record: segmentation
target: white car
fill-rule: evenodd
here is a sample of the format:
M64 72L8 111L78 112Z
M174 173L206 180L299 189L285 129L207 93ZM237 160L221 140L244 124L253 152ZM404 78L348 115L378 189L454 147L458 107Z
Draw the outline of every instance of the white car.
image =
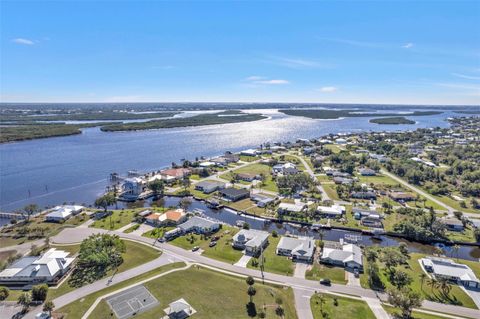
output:
M35 317L37 319L49 319L50 317L49 313L45 312L40 312L42 313L38 313Z

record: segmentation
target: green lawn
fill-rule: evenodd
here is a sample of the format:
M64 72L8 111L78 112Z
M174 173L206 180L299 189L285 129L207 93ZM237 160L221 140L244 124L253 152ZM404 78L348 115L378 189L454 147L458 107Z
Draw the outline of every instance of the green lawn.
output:
M172 269L180 268L186 265L183 263L174 263L172 264L166 265L152 270L135 277L122 282L111 286L86 296L86 297L79 299L57 310L56 312L64 314L66 318L73 319L80 319L95 301L99 297L106 294L128 286Z
M375 186L381 185L388 186L393 186L400 185L400 183L399 183L393 179L385 175L379 174L375 176L363 176L359 174L355 174L358 178L360 183L365 183L369 186L372 182Z
M471 207L470 202L471 198L465 198L465 202L467 206L467 208L463 208L460 206L460 202L454 199L447 196L433 196L437 199L443 203L452 207L457 210L467 212L480 214L480 210L479 209L475 209Z
M329 265L321 264L316 261L312 264L312 269L306 271L305 278L310 280L314 280L318 281L323 278L328 278L334 283L342 284L346 284L347 280L345 278L345 272L344 268Z
M139 319L150 318L159 318L164 315L163 310L171 302L183 297L197 312L192 318L202 319L223 318L227 319L248 318L246 308L249 298L246 292L248 287L244 278L234 277L199 267L193 267L187 270L172 273L145 283L145 287L158 299L160 305L134 316ZM284 318L297 318L292 290L277 286L269 285L263 285L257 282L255 286L257 292L253 299L258 313L262 306L267 304L266 311L267 318L280 318L275 313L275 298L282 298L285 314ZM106 302L102 301L100 306L91 314L91 318L110 318L110 310Z
M445 317L440 315L436 315L428 314L416 311L413 311L413 315L411 319L440 319L451 318L449 317ZM382 306L389 314L393 315L398 314L398 315L402 313L397 309L393 307L388 305L382 304Z
M276 254L276 248L280 240L280 236L276 238L270 235L269 240L269 244L264 251L264 271L268 272L291 276L293 275L295 265L292 260L284 256L280 256ZM249 262L247 266L248 268L259 269L259 267L254 267L252 264L254 260L260 261L260 259L252 258Z
M263 186L258 185L258 187L269 191L278 192L278 188L275 182L272 178L271 171L271 167L267 165L263 164L255 163L256 164L251 164L219 176L223 179L229 181L233 178L234 174L243 173L248 173L257 175L262 174L266 177ZM245 184L250 184L249 182Z
M140 224L136 224L132 226L123 231L125 233L130 233L136 230L140 227Z
M147 238L157 239L163 236L164 233L168 231L172 230L176 227L170 226L166 226L168 227L160 227L154 228L142 234L143 237L149 237Z
M416 253L410 253L411 257L408 262L408 265L404 266L399 266L398 268L412 276L413 282L410 286L413 290L423 295L426 300L429 300L442 303L459 305L470 308L478 309L473 301L459 286L452 284L452 289L448 296L444 296L438 289L431 289L425 281L422 287L419 275L423 272L418 261L421 258L425 257L427 255ZM388 280L386 267L379 262L380 278L387 288L392 286ZM360 277L362 287L369 289L367 273L368 264L364 262L365 271ZM475 267L476 271L478 272L478 267Z
M237 210L242 211L247 210L247 209L252 207L252 206L256 207L256 204L249 198L245 198L247 199L240 200L236 202L226 202L224 203L225 205Z
M139 208L137 209L114 210L111 216L95 221L90 227L97 228L112 230L118 229L132 222L134 217L135 213L145 209L146 208Z
M208 257L233 264L241 258L243 252L233 249L231 245L232 238L238 231L238 229L223 224L221 229L212 236L218 236L221 238L217 241L217 245L213 247L209 247L210 240L208 236L206 237L202 235L190 234L178 237L171 241L169 243L187 250L191 250L193 247L198 246L205 251L201 254Z
M319 293L312 296L310 303L314 319L335 318L362 319L375 319L375 316L367 304L367 303L361 300L342 297L327 294L323 294L324 304L321 303ZM335 298L338 303L336 307L334 303ZM327 314L328 317L322 315L322 311Z
M340 200L337 193L335 189L335 185L333 184L322 184L322 186L326 193L330 198L330 199L335 200Z

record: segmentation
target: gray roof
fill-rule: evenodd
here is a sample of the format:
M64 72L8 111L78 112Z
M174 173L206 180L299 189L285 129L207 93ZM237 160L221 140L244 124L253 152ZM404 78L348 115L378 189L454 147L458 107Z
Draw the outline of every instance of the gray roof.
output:
M322 254L321 259L330 259L339 262L345 263L353 261L359 265L363 265L362 252L360 247L356 245L352 244L344 244L341 250L337 249L324 248Z
M236 242L242 243L246 246L253 247L258 247L262 245L268 237L269 233L265 231L258 230L252 229L246 230L248 229L241 229L237 234L233 236L233 240Z
M246 189L227 188L227 189L222 190L220 191L223 195L231 197L235 197L244 196L250 193L250 191Z
M209 180L205 180L205 181L198 182L198 183L194 185L197 187L205 188L212 187L216 187L214 186L220 187L225 185L225 183L218 181Z
M314 251L315 247L315 241L310 238L302 238L282 237L277 245L277 249L279 249L291 251L291 255L304 256L313 256Z
M188 231L192 229L193 228L199 228L208 229L215 225L218 225L218 223L202 217L194 216L185 222L179 225L178 227L184 231Z

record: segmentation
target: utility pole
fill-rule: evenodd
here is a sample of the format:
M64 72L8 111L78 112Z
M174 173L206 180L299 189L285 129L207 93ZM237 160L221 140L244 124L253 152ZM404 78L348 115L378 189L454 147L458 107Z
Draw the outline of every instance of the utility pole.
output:
M262 284L264 284L264 262L263 249L263 245L261 245L260 263L260 267L262 279Z

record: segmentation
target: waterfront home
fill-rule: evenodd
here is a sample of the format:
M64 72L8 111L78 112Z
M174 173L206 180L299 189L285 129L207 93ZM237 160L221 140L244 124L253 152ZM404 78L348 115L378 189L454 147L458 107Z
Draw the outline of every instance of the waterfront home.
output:
M250 191L246 189L240 188L242 189L232 188L227 188L219 191L224 200L229 201L235 202L249 197L250 195Z
M209 180L205 180L207 181L202 181L195 184L195 189L201 191L206 194L209 194L218 190L224 189L226 185L225 183L219 181Z
M260 254L261 250L268 245L268 241L269 233L265 231L258 230L252 229L243 229L233 236L233 241L232 246L237 249L245 250L245 254L250 255L256 256Z
M123 183L122 186L122 190L121 197L127 200L136 200L147 188L147 184L145 180L139 177L134 177L130 178L126 178Z
M392 199L399 202L411 201L414 200L415 196L414 194L406 192L396 191L392 191L388 194L391 199Z
M456 263L452 259L433 257L426 257L419 260L424 270L429 273L437 279L441 278L445 278L449 280L454 281L468 288L473 288L480 289L480 281L470 267L464 264Z
M84 208L83 206L75 205L65 205L61 206L57 206L52 209L49 213L45 215L45 220L49 222L63 222L69 219L69 218L82 212Z
M212 220L197 216L193 216L185 222L179 225L178 228L182 230L183 233L190 233L192 232L198 234L208 234L216 232L220 228L220 224L217 222Z
M186 214L184 210L179 208L175 210L169 210L163 213L153 213L145 217L146 223L153 226L170 226L177 225L185 221L187 218Z
M212 162L217 166L224 167L228 165L229 161L224 157L214 157L216 158L212 158L211 161Z
M455 231L462 231L464 230L464 226L462 221L456 218L443 218L439 220L445 225L448 230Z
M361 168L358 170L361 175L364 176L375 176L376 174L375 170L368 168Z
M340 145L344 145L347 144L347 140L343 138L337 138L336 140L335 138L335 143Z
M321 262L328 264L336 265L345 267L347 269L357 269L362 272L363 268L363 262L362 251L360 247L356 245L352 244L345 244L340 248L342 249L324 247L320 259Z
M355 191L351 193L351 197L356 199L375 200L377 196L376 196L375 192L371 191Z
M238 162L240 158L238 154L235 154L231 152L226 151L223 157L227 160L227 163L234 163Z
M383 223L382 223L380 215L376 214L371 214L371 215L364 217L360 221L362 225L367 227L374 228L383 228Z
M164 234L163 238L168 241L171 240L172 240L182 235L183 233L182 229L181 229L177 227L164 233Z
M352 214L353 214L355 219L360 220L365 217L367 217L371 215L378 215L378 214L375 210L365 209L366 208L353 207L352 210Z
M276 249L276 254L279 255L291 257L294 260L312 262L315 251L315 241L313 238L303 237L296 238L290 237L282 237L279 242Z
M196 310L189 305L185 300L186 299L181 298L181 299L175 301L171 303L170 303L168 307L164 309L164 311L167 315L167 319L183 319L187 318L196 313Z
M187 168L170 168L172 169L167 169L160 171L162 178L168 182L169 181L175 180L179 180L191 174L191 170Z
M199 167L203 168L207 168L211 167L216 166L216 163L212 161L205 161L200 163L199 162Z
M302 212L303 211L307 208L307 205L304 203L299 202L293 203L287 203L281 202L277 210L279 214L298 213Z
M346 210L345 206L337 205L329 206L331 207L325 206L319 206L315 209L319 215L324 218L340 218L345 214Z
M262 208L275 201L275 198L273 198L263 194L255 193L257 194L251 194L250 196L251 200L255 202L256 203L258 207Z
M257 156L257 150L253 149L246 149L248 150L244 150L240 152L240 155L246 156L250 156L254 157Z
M284 175L291 175L296 174L299 172L295 164L288 162L287 163L279 164L273 166L272 169L272 173L275 175L279 174Z
M33 285L46 283L47 284L56 284L71 267L75 258L67 256L71 253L53 248L52 248L40 256L31 256L23 257L9 265L7 268L0 272L0 285L8 286L13 289L28 289Z

